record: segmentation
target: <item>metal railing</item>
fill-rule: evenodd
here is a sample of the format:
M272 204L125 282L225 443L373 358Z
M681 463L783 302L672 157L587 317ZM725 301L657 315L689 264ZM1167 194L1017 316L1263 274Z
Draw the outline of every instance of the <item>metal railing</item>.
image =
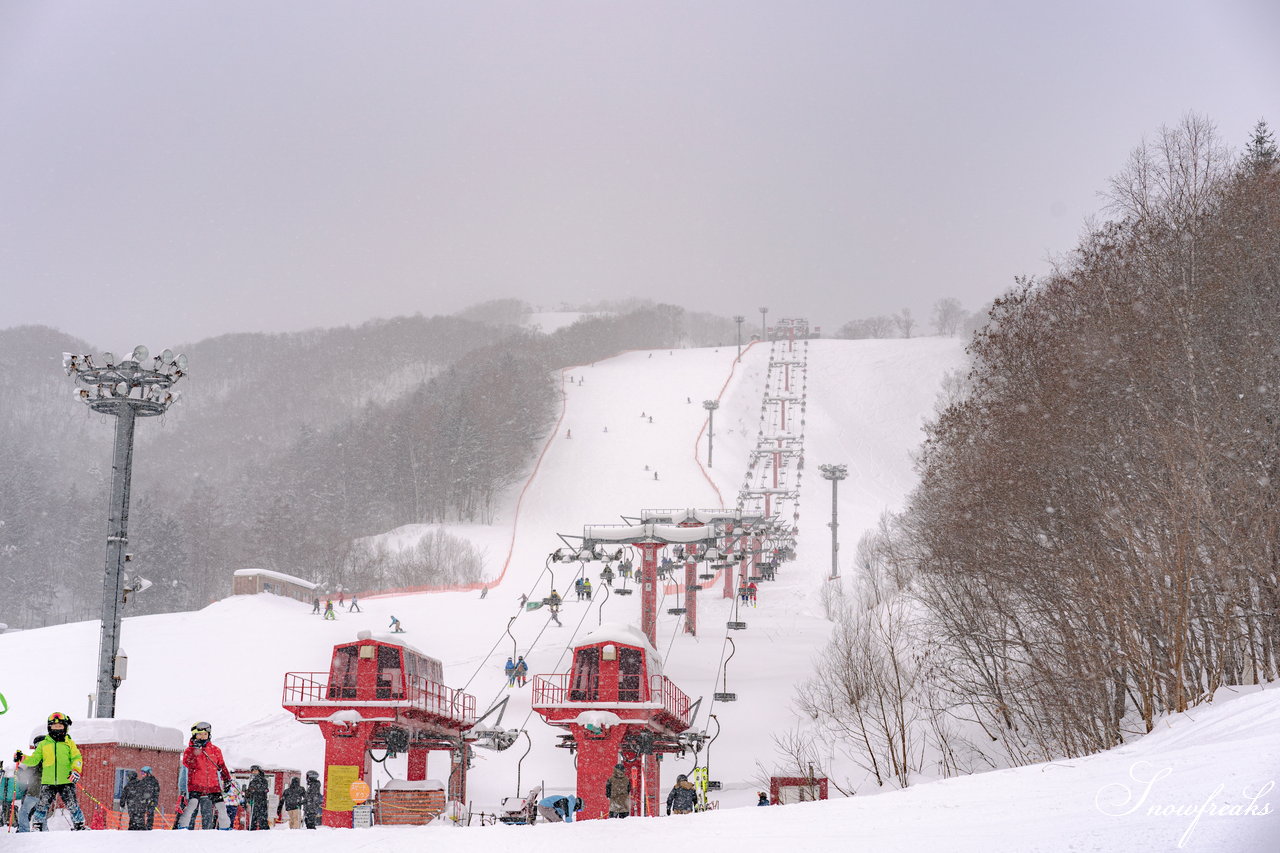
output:
M393 705L397 707L412 708L462 723L468 726L473 725L476 719L476 700L474 696L419 677L411 678L406 695L389 687L379 687L373 696L361 695L353 688L328 684L329 672L292 672L285 675L282 705L319 705L330 706L356 703Z
M533 683L533 705L561 705L579 703L601 703L598 690L570 689L570 672L535 676ZM637 700L637 703L660 704L665 711L688 726L691 701L671 680L664 676L656 675L649 679L649 697ZM617 700L619 704L631 704L622 700Z

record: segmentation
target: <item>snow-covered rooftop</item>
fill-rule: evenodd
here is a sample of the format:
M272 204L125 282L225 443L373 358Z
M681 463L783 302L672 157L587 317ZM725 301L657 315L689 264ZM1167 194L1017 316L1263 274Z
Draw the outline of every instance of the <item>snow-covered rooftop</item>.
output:
M113 743L137 747L175 751L181 751L185 746L184 734L176 729L136 720L105 718L89 718L74 721L70 731L71 739L79 745ZM32 736L45 733L45 729L35 729Z
M254 576L266 577L294 584L309 589L316 589L320 585L294 576L271 570L256 568L245 568L234 571L233 576L239 577Z

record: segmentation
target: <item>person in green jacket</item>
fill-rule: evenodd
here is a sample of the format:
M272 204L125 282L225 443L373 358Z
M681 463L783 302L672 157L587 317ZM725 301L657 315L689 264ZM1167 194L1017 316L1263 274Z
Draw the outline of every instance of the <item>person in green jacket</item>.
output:
M57 798L61 798L64 806L70 811L75 831L85 829L83 813L77 803L75 786L80 777L83 764L80 751L68 733L73 720L60 712L55 712L47 718L48 735L35 746L31 755L23 760L25 766L41 768L41 780L43 787L39 801L31 818L32 831L44 831L48 811Z

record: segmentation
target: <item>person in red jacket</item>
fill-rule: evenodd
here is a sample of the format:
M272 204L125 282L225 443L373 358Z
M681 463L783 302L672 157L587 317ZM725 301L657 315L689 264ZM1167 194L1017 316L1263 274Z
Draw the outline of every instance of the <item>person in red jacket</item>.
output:
M229 816L222 797L224 789L234 783L219 748L211 742L211 725L206 722L197 722L192 726L189 744L183 754L182 763L187 772L187 804L179 820L178 826L192 829L196 808L201 810L202 829L214 829L214 814L216 810L216 827L221 830L229 830L231 826Z

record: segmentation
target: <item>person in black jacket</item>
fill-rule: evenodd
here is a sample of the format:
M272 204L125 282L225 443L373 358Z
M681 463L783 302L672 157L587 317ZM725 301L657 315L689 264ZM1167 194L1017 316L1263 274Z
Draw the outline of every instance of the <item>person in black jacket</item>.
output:
M252 775L247 787L246 796L246 807L249 812L249 830L269 830L268 809L269 784L260 766L254 764L251 768Z
M307 771L307 782L304 809L304 821L307 829L314 829L322 823L323 795L318 771Z
M128 770L126 774L127 781L123 788L120 798L120 806L127 811L129 817L128 830L147 830L146 824L147 804L142 800L139 776L136 771Z
M666 814L687 814L693 811L697 796L694 785L688 781L687 776L682 774L677 777L677 781L671 790L666 801Z
M297 777L293 777L289 785L284 791L278 804L277 811L277 818L281 816L282 811L288 813L290 829L297 829L301 827L301 810L305 802L307 794L300 781Z
M145 809L144 828L150 831L154 826L154 820L160 798L160 784L153 774L153 769L149 766L143 766L137 784L137 797L139 804Z

